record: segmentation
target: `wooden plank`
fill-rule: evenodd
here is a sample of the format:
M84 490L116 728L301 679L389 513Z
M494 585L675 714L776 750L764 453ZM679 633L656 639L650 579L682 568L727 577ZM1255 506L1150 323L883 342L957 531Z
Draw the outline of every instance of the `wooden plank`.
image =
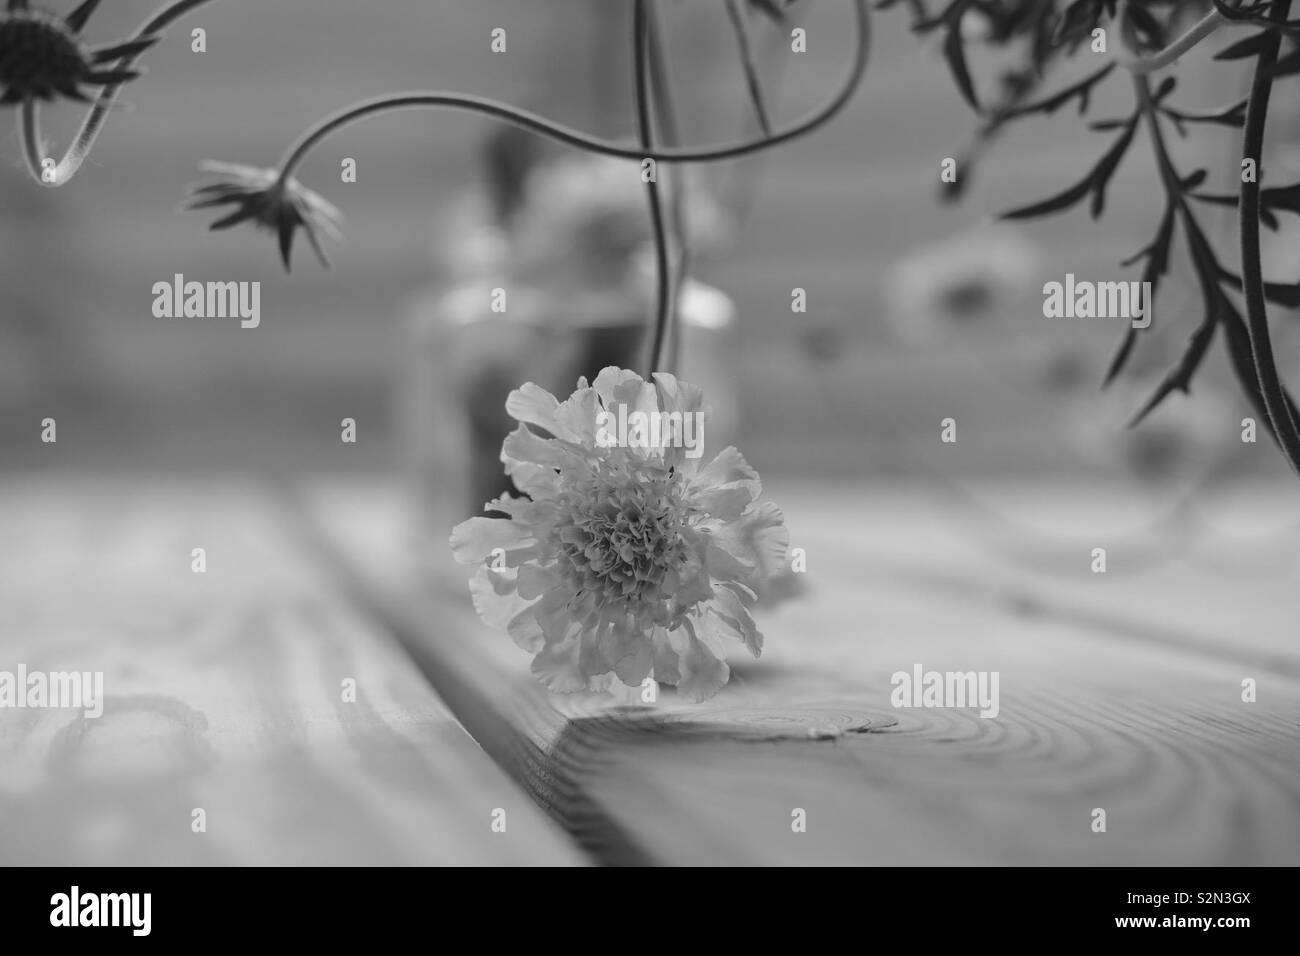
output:
M525 656L504 637L477 624L469 608L431 578L412 582L401 499L365 483L313 490L313 511L372 596L371 607L395 629L436 685L454 684L470 732L597 856L614 862L886 864L1294 864L1300 860L1300 686L1292 671L1297 652L1278 643L1242 645L1212 628L1184 640L1182 624L1169 624L1165 641L1146 640L1141 625L1178 591L1132 592L1094 619L977 555L933 501L915 492L794 486L772 493L786 509L795 545L807 548L805 596L767 609L760 620L769 643L760 663L737 662L734 682L707 705L682 705L666 692L653 707L612 707L588 698L550 698L528 682ZM993 720L969 710L894 709L889 675L918 663L933 670L996 670L1000 673L1001 713ZM1289 604L1289 584L1252 598L1279 616ZM1230 603L1233 587L1196 578L1181 583ZM1258 703L1240 701L1240 680L1258 680ZM1079 581L1072 600L1089 609L1091 581ZM1092 810L1107 810L1107 833L1092 833ZM807 811L807 832L792 832L794 810Z
M79 482L9 478L0 487L0 670L103 671L106 703L99 719L64 709L0 709L0 861L7 864L80 865L129 864L571 864L584 862L580 853L482 753L389 638L368 626L325 583L301 550L292 543L260 487L105 478ZM206 573L191 571L192 548L206 549ZM191 832L193 809L206 811L206 833ZM495 808L506 810L504 834L490 829ZM344 701L343 680L356 680L356 702Z

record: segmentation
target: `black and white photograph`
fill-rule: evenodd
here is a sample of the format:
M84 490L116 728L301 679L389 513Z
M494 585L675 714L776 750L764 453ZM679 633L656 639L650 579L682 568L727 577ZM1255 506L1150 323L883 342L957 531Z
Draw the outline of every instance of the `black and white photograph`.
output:
M390 878L310 875L324 868L566 867L889 868L878 879L947 896L994 878L1045 895L1058 879L1071 924L1115 938L1166 928L1231 946L1282 919L1265 875L1300 864L1300 318L1300 4L1268 0L0 0L0 857L6 926L186 940L203 930L164 896L226 869L290 895ZM989 920L1014 905L985 900Z

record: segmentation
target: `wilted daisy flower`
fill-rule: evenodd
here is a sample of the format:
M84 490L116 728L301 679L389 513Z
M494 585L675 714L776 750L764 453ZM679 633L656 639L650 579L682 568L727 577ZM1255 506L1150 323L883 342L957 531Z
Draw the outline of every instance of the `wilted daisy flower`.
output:
M210 229L219 230L247 221L276 232L285 269L289 271L292 246L296 231L301 228L323 266L329 269L329 261L321 246L316 232L323 232L337 241L342 238L338 223L342 217L336 208L318 194L303 187L292 176L281 183L276 170L243 165L209 161L200 164L200 169L220 175L220 181L192 188L186 209L200 209L228 205L236 207L229 214L211 224Z
M0 104L17 104L30 100L52 100L59 96L80 101L89 101L81 86L108 86L123 83L139 76L140 70L112 67L113 61L136 56L161 39L156 35L95 47L84 45L79 34L101 0L85 0L65 17L28 5L28 0L9 0L0 15Z
M698 701L710 697L727 682L726 645L733 640L758 657L763 640L748 610L765 569L783 562L788 540L780 510L768 502L758 503L759 477L732 446L703 466L695 442L663 439L674 432L666 423L705 420L701 389L659 372L649 384L635 373L608 366L589 388L585 379L564 403L532 382L510 393L505 408L520 424L504 441L501 458L517 487L529 497L502 496L486 506L509 517L474 517L454 528L450 543L458 561L479 566L471 583L475 606L486 622L506 629L518 645L534 655L532 671L553 692L603 690L613 677L632 687L651 677ZM657 447L624 438L615 420L634 422L664 421Z

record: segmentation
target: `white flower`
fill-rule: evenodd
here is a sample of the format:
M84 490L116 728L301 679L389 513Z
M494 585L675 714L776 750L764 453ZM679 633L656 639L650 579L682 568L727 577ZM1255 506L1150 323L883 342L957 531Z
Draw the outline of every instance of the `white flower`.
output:
M1013 231L988 228L953 237L912 251L894 263L886 278L887 316L904 340L920 342L942 338L969 327L985 329L988 323L1007 311L1016 300L1032 293L1032 281L1038 271L1038 257L1033 247Z
M659 372L649 384L634 372L608 367L588 386L585 379L564 403L531 382L509 394L506 410L521 423L503 443L502 460L524 497L504 496L487 505L509 518L474 517L456 527L450 541L458 561L480 564L470 585L476 608L487 623L505 628L518 645L534 655L532 671L553 692L603 690L612 675L631 687L651 676L695 701L711 697L727 682L726 646L732 640L758 657L763 639L748 611L766 569L783 562L788 541L780 510L770 503L758 503L760 477L731 446L703 467L684 447L604 447L597 441L600 412L706 414L700 389Z

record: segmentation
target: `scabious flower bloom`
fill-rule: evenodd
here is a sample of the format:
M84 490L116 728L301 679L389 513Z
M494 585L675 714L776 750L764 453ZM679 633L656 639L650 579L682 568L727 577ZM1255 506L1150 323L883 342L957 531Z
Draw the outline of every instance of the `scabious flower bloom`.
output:
M585 379L564 403L532 382L510 393L505 408L520 424L505 440L500 458L523 496L504 495L485 506L508 517L474 517L454 528L450 543L458 561L479 565L470 586L475 606L487 624L505 628L518 645L534 655L532 671L551 691L608 690L614 679L635 687L650 676L696 701L712 697L727 681L726 644L734 640L758 657L763 641L748 609L767 570L783 562L788 540L779 508L759 501L760 478L732 446L705 465L679 442L661 442L659 448L609 444L602 414L645 413L648 421L672 413L707 415L701 389L659 372L650 384L633 372L608 366L589 387Z
M342 217L335 207L318 194L303 187L292 177L280 183L277 171L238 164L208 161L200 164L201 169L219 175L219 181L192 188L186 209L200 209L228 205L236 207L229 214L211 224L210 229L219 230L247 221L276 232L285 269L289 271L293 240L297 230L301 228L323 266L329 269L329 261L322 248L317 233L323 232L337 241L341 239L339 224Z
M5 10L0 13L0 91L0 104L18 104L32 100L53 100L60 96L79 101L89 101L82 86L113 86L138 77L141 71L127 68L114 68L113 62L126 57L133 57L156 43L161 38L156 35L95 47L87 47L80 39L81 30L101 0L85 0L65 18L28 5L27 0L8 0Z

